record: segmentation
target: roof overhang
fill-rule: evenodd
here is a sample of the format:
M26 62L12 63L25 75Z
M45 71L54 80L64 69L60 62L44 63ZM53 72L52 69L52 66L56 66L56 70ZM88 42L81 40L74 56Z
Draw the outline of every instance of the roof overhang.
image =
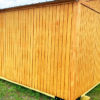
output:
M27 5L28 4L24 5L21 5L7 8L0 9L0 13L2 11L12 10L10 9L14 10L19 9L21 8L22 9L28 8L32 8L38 6L42 6L51 4L62 3L66 2L71 3L69 2L79 1L77 0L51 0L53 1L49 1L43 2L35 3Z

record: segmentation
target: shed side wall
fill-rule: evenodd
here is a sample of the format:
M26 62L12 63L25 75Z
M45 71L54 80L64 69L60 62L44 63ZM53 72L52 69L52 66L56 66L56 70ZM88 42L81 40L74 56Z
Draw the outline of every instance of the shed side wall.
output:
M74 86L73 84L74 89L75 90L71 91L72 97L76 97L75 98L71 100L75 100L77 97L81 97L80 96L91 88L100 81L100 49L100 14L88 8L87 7L80 4L79 20L78 26L78 30L75 37L74 38L75 43L73 42L75 44L71 44L73 45L73 48L71 48L71 53L74 55L70 57L72 57L75 58L71 60L73 60L75 64L72 66L70 67L74 68L74 71L71 73L74 73Z
M69 38L70 38L71 23L72 13L72 3L64 3L60 4L44 6L36 7L37 8L26 9L13 11L13 10L9 11L5 11L0 13L0 19L1 17L0 26L0 48L2 48L0 54L0 76L12 81L19 83L44 92L63 98L67 100L68 98L68 84L69 54L69 47L68 43L70 42Z
M81 1L82 4L95 11L99 13L100 13L100 0L91 0L89 1Z
M4 34L1 33L3 33L4 23L4 19L3 14L0 14L0 34L1 32L0 36L1 40L0 38L0 77L1 75L2 65L3 61L4 51Z

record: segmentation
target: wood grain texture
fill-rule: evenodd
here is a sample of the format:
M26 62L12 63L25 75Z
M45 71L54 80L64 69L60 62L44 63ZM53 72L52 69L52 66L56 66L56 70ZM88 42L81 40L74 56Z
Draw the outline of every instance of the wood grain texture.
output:
M82 0L81 3L91 9L100 14L100 0L94 0L86 1Z
M80 4L76 6L79 6L78 13L75 15L79 18L76 18L77 22L77 24L75 21L76 28L75 35L73 29L71 40L71 53L70 57L71 57L70 61L71 75L71 100L74 100L81 95L87 91L100 81L100 74L99 76L100 70L100 65L99 67L100 60L99 56L100 50L100 46L99 42L100 38L100 21L99 23L100 18L100 14L99 14L85 6Z
M4 16L3 15L5 14L1 13L0 16L1 21L0 22L0 34L1 32L0 37L1 37L0 42L0 75L1 77L3 63L4 59L4 33L3 35L4 29Z
M74 100L80 96L91 88L100 81L100 66L99 68L100 62L99 58L100 54L100 14L93 10L88 7L81 2L70 2L72 3L65 2L67 3L52 4L44 6L40 6L23 9L9 10L1 11L0 14L0 77L15 83L28 87L37 91L40 91L44 93L49 94L60 97L66 100ZM92 5L92 1L87 2Z
M16 83L18 83L31 88L39 90L46 93L66 99L68 99L68 80L69 74L68 76L69 64L69 56L71 28L72 14L72 7L73 3L64 3L60 4L56 4L45 6L43 6L18 10L5 11L0 13L0 19L2 19L2 21L0 21L0 32L1 36L0 45L0 76L5 78Z

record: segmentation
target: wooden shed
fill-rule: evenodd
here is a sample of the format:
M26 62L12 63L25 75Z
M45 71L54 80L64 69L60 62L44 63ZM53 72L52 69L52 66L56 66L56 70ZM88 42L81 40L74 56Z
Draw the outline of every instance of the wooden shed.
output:
M18 7L2 9L0 11L0 78L9 81L29 88L43 93L48 95L54 97L59 100L75 100L93 87L100 82L100 0L79 0L81 1L75 0L57 0L53 1L41 3L38 3L30 5Z

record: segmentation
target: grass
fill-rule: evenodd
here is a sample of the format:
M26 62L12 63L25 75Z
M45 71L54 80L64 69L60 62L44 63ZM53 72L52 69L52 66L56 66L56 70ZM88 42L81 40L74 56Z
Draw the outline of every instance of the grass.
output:
M100 85L99 85L96 87L91 91L87 94L87 95L91 97L91 100L100 100Z
M37 92L27 89L18 85L16 85L12 83L6 82L8 81L0 80L0 100L53 100L55 99L46 96ZM100 100L100 85L98 85L98 86L88 93L87 95L91 97L91 100Z
M13 84L3 80L0 80L0 100L53 100L55 99L46 96L37 92L27 89L18 85Z

